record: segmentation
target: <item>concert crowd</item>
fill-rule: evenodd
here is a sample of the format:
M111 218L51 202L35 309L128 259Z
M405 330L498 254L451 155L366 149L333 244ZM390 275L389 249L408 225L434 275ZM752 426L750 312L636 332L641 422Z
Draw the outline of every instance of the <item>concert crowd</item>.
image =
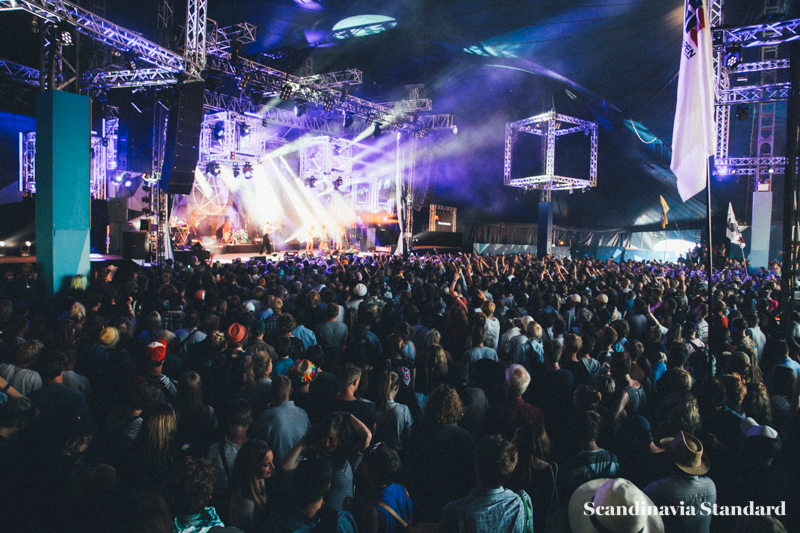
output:
M163 532L201 531L394 533L398 531L619 532L799 531L800 493L792 485L800 473L800 314L781 324L780 272L776 265L751 276L743 263L731 260L715 271L709 290L706 267L691 260L673 263L497 256L434 254L406 256L321 255L283 258L277 262L165 264L159 267L103 266L77 277L49 303L33 267L0 278L0 531ZM588 515L587 505L656 506L660 514L622 516Z

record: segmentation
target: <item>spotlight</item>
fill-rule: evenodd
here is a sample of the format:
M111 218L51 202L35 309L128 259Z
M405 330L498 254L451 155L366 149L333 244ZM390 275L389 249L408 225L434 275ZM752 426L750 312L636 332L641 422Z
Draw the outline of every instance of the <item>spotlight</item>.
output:
M305 186L310 189L311 189L315 188L316 178L312 177L310 178L306 178L305 181Z
M21 255L22 257L26 257L30 256L30 250L31 242L26 240L24 246L20 246Z
M375 119L375 115L374 113L370 113L367 118L365 123L367 127L368 126L372 125Z
M220 121L215 124L213 133L215 138L219 140L220 140L224 137L225 133L225 127L224 122Z
M291 95L293 91L292 87L289 83L283 86L283 87L280 94L280 99L284 100L288 100Z
M142 188L143 191L148 193L151 192L152 189L150 185L143 185Z
M245 90L250 84L250 82L252 77L252 73L248 72L247 72L245 73L244 73L239 81L239 85L240 89Z
M725 58L725 66L729 69L734 69L741 61L741 56L740 47L732 47L728 49L728 53Z
M347 100L348 96L348 89L346 88L342 88L340 95L340 100L341 102L345 102Z
M221 172L221 170L218 163L213 161L208 163L206 169L206 173L215 176L219 175Z
M253 170L252 166L249 162L244 164L243 169L243 174L245 178L246 179L250 179L252 176L252 172Z
M69 46L73 45L72 26L71 24L64 20L63 20L57 24L55 28L58 42L59 42L64 46Z
M373 137L377 137L381 135L382 131L381 125L379 123L375 123L374 126L373 133Z
M127 187L131 187L133 182L129 179L127 179L126 181L125 179L124 186Z
M234 165L232 170L234 178L238 178L240 174L240 170L238 165Z
M352 126L353 125L354 117L353 115L349 113L345 113L344 118L344 120L343 124L344 128L348 128Z
M323 109L324 112L329 112L333 109L334 102L332 98L326 98L324 102Z
M239 124L239 129L241 138L242 137L248 137L250 134L250 127L248 123L244 122Z
M136 58L132 58L127 61L127 66L128 66L130 70L136 70L137 68L137 60Z
M115 182L120 183L123 181L123 175L121 174L119 174L115 176L114 179Z
M341 186L343 185L343 179L340 177L337 178L337 179L333 181L333 184L334 190L339 191Z
M741 121L749 120L749 106L742 104L737 107L736 112L736 118Z
M5 246L6 246L4 241L0 241L0 257L5 257L6 253Z
M454 135L458 133L458 127L454 125L452 128L452 132Z
M770 173L768 174L773 174L774 172L774 168L772 167L770 167L768 171Z
M31 246L31 242L30 241L26 241L25 244L25 245L29 247Z
M295 105L294 112L297 117L301 117L306 111L306 105L304 101L298 100Z

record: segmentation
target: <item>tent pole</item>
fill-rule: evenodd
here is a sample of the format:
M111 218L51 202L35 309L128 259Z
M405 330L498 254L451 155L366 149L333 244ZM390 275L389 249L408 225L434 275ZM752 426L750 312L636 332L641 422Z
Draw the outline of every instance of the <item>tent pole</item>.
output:
M706 199L707 219L708 241L708 302L710 312L713 312L713 291L712 287L713 267L712 225L711 210L711 174L710 159L706 159L707 169L707 190Z

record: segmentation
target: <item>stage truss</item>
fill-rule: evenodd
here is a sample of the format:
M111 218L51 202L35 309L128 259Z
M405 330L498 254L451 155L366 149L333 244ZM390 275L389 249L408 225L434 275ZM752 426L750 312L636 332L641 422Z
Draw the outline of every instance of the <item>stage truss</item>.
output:
M429 231L432 232L438 231L453 232L457 232L456 220L457 208L433 204L430 205L429 224ZM448 225L448 223L440 222L439 212L452 213L452 217L449 229L445 230L441 230L437 228L437 225Z
M563 190L584 189L596 186L597 180L598 126L596 122L587 121L559 114L554 110L529 118L506 124L504 170L504 185L509 186L541 190L542 201L550 201L552 190ZM555 163L556 139L561 136L573 133L583 133L590 137L590 157L589 180L555 175ZM515 179L511 178L513 144L515 136L518 132L543 136L546 141L546 155L545 174ZM567 127L562 128L565 123Z
M263 119L228 111L205 114L201 131L199 161L203 163L212 161L233 166L246 163L259 164L267 154L276 148L289 142L284 138L270 133L268 126L268 122Z

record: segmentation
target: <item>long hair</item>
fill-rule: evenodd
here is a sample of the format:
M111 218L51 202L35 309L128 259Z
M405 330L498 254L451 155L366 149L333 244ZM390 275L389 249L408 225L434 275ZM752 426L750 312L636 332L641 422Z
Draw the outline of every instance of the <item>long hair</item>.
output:
M176 416L183 416L198 415L203 417L208 416L209 411L208 407L203 400L203 393L201 379L198 373L193 371L187 371L179 379L177 387L177 395L175 405Z
M390 395L393 390L399 386L399 377L397 373L384 371L380 375L378 383L378 396L375 403L375 407L376 411L382 411L386 409L390 399Z
M165 329L164 328L161 316L157 311L151 311L148 315L146 319L147 328L149 335L153 338L157 338L158 334Z
M172 462L177 433L177 421L173 409L168 405L158 405L142 414L143 420L134 445L136 451L135 455L146 468L160 469L167 470Z
M254 502L259 509L265 505L266 499L263 489L263 480L258 478L258 470L267 453L271 451L267 443L261 440L251 439L242 444L231 471L230 480L231 508L243 499L248 499Z
M258 381L269 374L272 368L272 360L269 354L264 351L259 351L254 353L247 360L246 366L247 372L247 381L246 386L249 387L256 385Z

